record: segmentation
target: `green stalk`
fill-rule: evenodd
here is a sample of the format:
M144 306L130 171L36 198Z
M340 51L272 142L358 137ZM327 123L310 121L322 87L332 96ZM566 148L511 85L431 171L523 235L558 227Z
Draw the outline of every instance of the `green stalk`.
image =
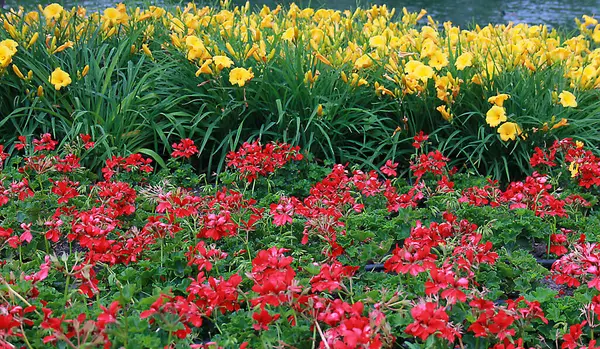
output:
M68 299L68 294L70 283L70 274L68 274L66 279L64 295L64 300L65 306L66 306Z

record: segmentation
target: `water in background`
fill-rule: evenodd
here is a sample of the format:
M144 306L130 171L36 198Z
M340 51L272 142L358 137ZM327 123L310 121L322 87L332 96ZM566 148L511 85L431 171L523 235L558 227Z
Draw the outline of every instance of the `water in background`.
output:
M471 24L504 23L511 21L516 23L545 24L553 27L574 28L574 18L584 14L594 15L600 12L600 0L368 0L369 4L386 4L390 7L400 10L403 6L412 11L418 11L423 8L439 22L451 21L455 24L465 27ZM324 7L342 10L357 8L357 0L298 0L294 2L301 7L309 6L317 8ZM82 5L90 10L100 10L114 5L120 1L108 0L57 0L64 6ZM53 1L17 0L0 0L0 3L5 2L4 8L20 6L33 7L39 3L46 4ZM164 6L185 3L171 0L140 1L122 0L127 4L156 4ZM256 7L265 4L271 7L281 4L286 5L293 1L261 0L255 0L250 3ZM246 0L232 0L237 4L244 4Z

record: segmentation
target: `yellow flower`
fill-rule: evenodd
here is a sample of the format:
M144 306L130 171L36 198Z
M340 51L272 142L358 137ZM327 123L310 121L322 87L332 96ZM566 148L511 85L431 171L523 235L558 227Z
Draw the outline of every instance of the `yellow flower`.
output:
M495 105L486 113L486 121L491 127L495 127L499 125L501 123L506 121L507 120L505 108Z
M567 91L562 91L558 96L563 107L577 107L577 103L576 98L571 92Z
M16 54L17 52L17 48L19 45L17 42L11 39L6 39L2 41L0 41L0 46L4 46L7 48L8 48L12 55Z
M381 35L378 35L374 36L369 39L369 43L370 47L375 48L381 49L385 48L386 44L386 40L385 36Z
M242 87L250 80L254 77L254 75L251 69L247 70L244 68L235 68L230 71L229 76L229 80L232 85L236 85L236 84L241 87Z
M372 66L373 62L371 58L367 55L363 55L356 60L354 66L355 69L363 69Z
M426 82L428 79L433 77L434 73L433 69L431 67L426 65L419 61L412 60L407 62L405 66L405 72L410 75L412 75L416 78L422 80L420 81Z
M12 61L13 54L11 50L7 47L3 45L0 45L0 68L4 68L8 66Z
M453 120L453 116L449 110L448 109L446 105L441 105L437 107L436 110L440 112L445 121L451 122Z
M458 70L463 70L467 67L468 67L472 66L473 54L469 52L466 52L462 54L456 59L455 65Z
M14 63L12 66L12 68L14 73L20 78L24 80L25 80L25 77L20 70Z
M566 118L562 118L560 121L552 126L552 129L557 129L561 127L567 126L569 125L568 122Z
M495 106L503 107L503 103L508 99L510 98L510 95L506 94L498 94L498 95L488 98L488 102L497 105Z
M312 70L310 70L305 73L305 75L304 82L312 88L314 84L314 83L318 78L320 76L320 72L318 70L313 74Z
M188 36L185 41L186 41L186 46L188 50L187 58L190 60L201 59L206 59L211 58L206 48L201 39L195 36Z
M213 74L213 72L211 68L210 69L210 64L212 64L212 59L207 59L197 71L195 74L197 77L201 74Z
M317 52L316 54L315 52L315 57L323 63L329 66L332 66L331 62L325 57L321 54Z
M345 73L346 72L341 71L340 74L340 76L343 82L344 81L345 83L349 83L347 82L349 81L347 76Z
M81 74L81 78L85 77L88 74L90 67L89 65L86 65L83 70Z
M57 3L53 3L45 7L43 10L44 15L47 20L54 19L59 19L63 11L63 7Z
M359 86L357 87L364 86L368 86L369 84L367 80L363 78L362 78L356 73L352 73L351 76L351 80L349 80L349 84L352 86Z
M29 48L38 40L39 36L39 32L35 32L29 41L26 47L27 48Z
M151 58L153 58L153 57L152 53L147 44L142 44L142 52L146 55Z
M53 84L56 90L60 90L63 87L65 87L69 85L72 81L69 74L65 72L60 68L56 68L52 73L49 79L50 83Z
M383 84L379 84L379 82L375 82L374 86L375 88L376 94L379 96L383 96L388 95L392 97L395 97L394 93L390 90L386 88L385 87Z
M281 40L291 41L295 40L297 38L298 32L297 34L298 30L294 27L290 27L292 28L288 28L283 34L281 38L283 39Z
M570 166L569 164L569 170L571 173L571 177L573 178L577 176L579 172L579 164L574 162L571 162Z
M319 43L323 40L325 34L324 34L323 30L317 28L313 28L310 33L311 39L313 41L318 44Z
M577 148L579 149L583 148L584 144L584 143L580 141L576 141L575 143Z
M447 59L445 54L438 50L431 55L428 65L438 70L448 65L448 59Z
M115 8L109 7L110 8L106 8L103 12L102 20L109 25L113 25L116 24L121 15L119 11Z
M318 116L322 116L323 114L323 108L322 104L319 104L317 108L317 114Z
M499 134L501 139L504 141L512 140L516 140L516 137L522 133L521 129L520 128L516 123L510 122L506 122L500 126L497 130Z
M72 41L68 41L66 42L57 48L52 52L53 54L61 52L68 48L72 48L74 44Z
M225 56L219 56L213 56L213 62L214 62L217 69L219 71L225 68L230 68L234 63L229 57Z

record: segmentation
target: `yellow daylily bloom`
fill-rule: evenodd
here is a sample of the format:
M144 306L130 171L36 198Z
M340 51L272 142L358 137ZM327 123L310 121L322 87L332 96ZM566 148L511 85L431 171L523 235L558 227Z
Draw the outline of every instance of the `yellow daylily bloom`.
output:
M376 94L379 96L383 96L388 95L392 97L395 97L394 93L390 90L386 88L385 87L384 85L380 84L378 83L380 82L375 82L374 86L376 91Z
M17 42L11 39L6 39L2 41L0 41L0 46L7 48L11 55L13 55L17 53L17 48L19 45Z
M212 63L212 59L206 59L208 60L204 61L200 68L197 70L195 74L197 77L202 74L213 74L213 72L210 66Z
M251 69L251 68L248 70L244 68L235 68L230 71L229 76L229 80L232 85L237 85L241 87L242 87L249 81L253 78L254 78L254 75Z
M0 45L0 68L4 68L8 66L12 61L13 53L7 46Z
M213 56L213 58L212 59L218 71L219 71L225 68L230 68L234 63L229 57L225 56Z
M488 102L492 104L495 104L496 106L503 107L504 102L510 98L510 95L502 93L488 98Z
M560 121L552 126L552 129L559 129L557 128L568 126L568 120L566 118L562 118Z
M411 60L405 64L405 72L410 75L414 76L415 78L425 82L434 76L434 71L431 67L426 65L419 61Z
M68 48L72 48L74 44L72 41L68 41L63 44L55 49L52 53L58 53L63 51Z
M369 46L373 48L382 49L386 47L386 37L382 35L378 35L371 37L369 40Z
M486 122L489 126L494 127L498 126L501 123L506 121L507 119L505 108L495 105L486 113Z
M566 91L562 91L559 95L560 103L563 107L577 107L577 103L575 95L574 96L571 92L564 90Z
M469 52L466 52L462 54L456 59L455 65L458 70L463 70L467 67L468 67L472 66L473 62L473 54Z
M283 33L283 34L281 38L284 40L289 41L293 41L297 38L298 34L298 32L297 28L293 27L289 28Z
M62 68L56 68L51 74L49 78L50 83L53 84L56 90L60 90L61 88L66 87L71 84L72 81L69 74L61 69Z
M511 122L505 122L496 130L499 134L501 139L506 142L506 141L511 140L516 140L517 136L521 135L523 133L518 125L518 124Z
M373 65L373 61L367 54L363 55L356 60L354 66L355 69L364 69L372 66Z
M53 19L55 20L59 19L63 11L63 7L61 5L56 3L52 3L43 9L43 13L46 19L49 20Z
M446 121L450 122L453 120L453 116L449 110L448 109L446 105L441 105L437 107L436 110L439 111L442 116Z

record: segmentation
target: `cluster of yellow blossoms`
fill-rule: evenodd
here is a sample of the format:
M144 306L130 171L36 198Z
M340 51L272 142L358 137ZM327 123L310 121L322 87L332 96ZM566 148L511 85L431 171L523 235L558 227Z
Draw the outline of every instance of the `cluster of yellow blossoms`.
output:
M541 25L516 24L477 26L471 30L466 30L447 22L440 25L424 12L410 13L405 9L398 15L384 5L363 9L341 11L326 9L300 8L293 4L288 8L263 6L260 10L252 11L249 4L236 8L222 0L221 8L201 7L191 4L168 11L159 7L129 9L122 4L89 15L83 7L66 9L55 3L30 13L21 8L1 15L2 25L11 38L0 42L0 69L7 68L18 48L29 49L40 36L45 37L48 52L58 53L91 36L99 29L105 39L123 37L134 31L142 32L143 45L131 49L153 57L148 46L176 49L186 56L190 63L197 66L196 76L218 77L226 72L230 83L243 88L269 65L285 64L294 57L301 57L306 85L313 89L323 69L335 70L343 82L355 88L372 88L378 96L389 98L427 94L432 84L441 104L435 108L446 121L453 121L453 107L464 84L479 84L491 95L494 76L518 69L534 72L545 69L561 69L573 90L600 88L600 48L592 49L600 40L600 25L594 17L585 16L579 21L580 35L562 38L558 32ZM502 140L515 139L521 132L518 124L505 122L505 112L498 96L487 116L488 124L495 127L504 122L498 129ZM71 84L70 76L58 67L49 78L57 90ZM574 95L564 90L559 99L564 106L576 106Z
M521 128L517 123L507 121L508 119L504 105L504 102L510 99L510 95L502 93L488 98L488 102L492 104L492 106L486 114L486 122L490 127L494 128L500 125L497 130L500 137L503 141L516 140L517 136L525 137ZM572 108L577 107L577 103L575 95L568 91L563 91L556 97L560 99L559 103L566 108ZM563 118L560 121L556 122L554 116L552 120L553 124L552 129L557 129L568 125L567 119ZM546 122L543 129L544 131L548 131L548 126Z

